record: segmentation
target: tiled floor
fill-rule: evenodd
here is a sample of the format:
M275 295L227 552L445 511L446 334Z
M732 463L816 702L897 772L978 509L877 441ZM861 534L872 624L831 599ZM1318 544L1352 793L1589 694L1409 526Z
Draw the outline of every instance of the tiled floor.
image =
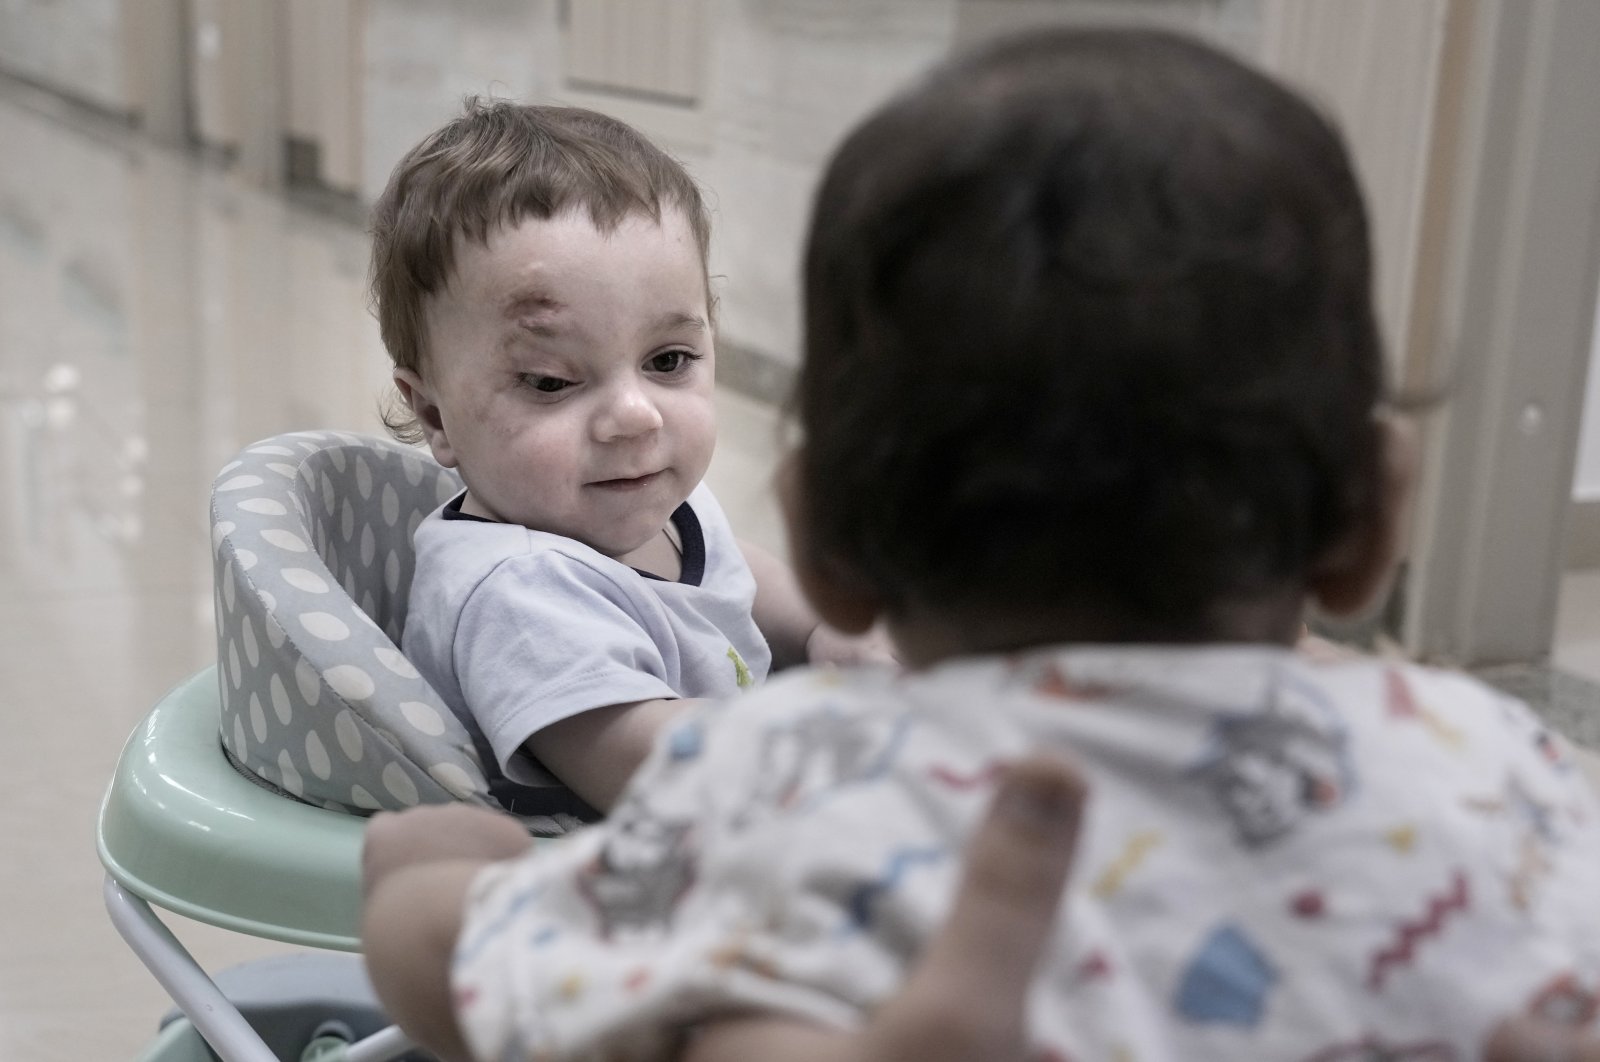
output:
M101 907L93 825L98 801L125 735L165 689L213 658L205 501L212 473L243 443L282 430L319 426L378 431L375 408L387 371L363 295L364 240L358 231L250 189L185 158L149 148L112 126L64 123L47 101L0 84L0 407L0 691L10 736L0 747L0 920L0 1060L129 1059L166 1005L161 991L112 932ZM777 548L782 540L765 485L777 447L775 417L764 406L724 393L719 454L710 477L743 534ZM1555 660L1600 679L1600 572L1572 578ZM204 962L214 965L286 949L196 926L179 926Z

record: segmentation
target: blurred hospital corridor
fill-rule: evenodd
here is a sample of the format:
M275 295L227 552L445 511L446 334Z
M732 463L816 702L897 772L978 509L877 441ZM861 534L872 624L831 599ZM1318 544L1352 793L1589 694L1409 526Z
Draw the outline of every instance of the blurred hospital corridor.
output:
M216 118L200 106L176 144L107 105L60 90L43 68L17 70L31 16L53 5L17 4L0 25L0 191L0 703L14 732L0 750L0 1060L133 1059L171 1003L106 920L95 843L96 810L125 739L163 693L216 660L207 502L214 475L245 444L286 430L335 429L378 435L391 372L368 303L362 212L401 150L474 91L519 96L536 87L503 72L552 63L554 44L514 39L524 20L555 25L560 4L494 3L473 19L444 5L368 3L367 74L361 144L344 152L275 143L265 178L247 141L221 149L194 130ZM798 350L797 259L812 177L841 130L934 56L1024 17L1104 17L1118 3L1041 0L852 4L709 1L684 5L699 21L685 31L716 44L686 93L725 109L669 116L674 88L619 90L617 114L664 138L708 189L717 224L712 268L721 301L717 450L708 478L740 534L780 552L785 540L768 482L786 436L782 404ZM1527 459L1484 451L1439 473L1425 541L1452 567L1413 571L1418 604L1402 616L1420 646L1499 645L1482 616L1512 602L1492 579L1461 601L1438 571L1503 573L1508 586L1544 579L1554 590L1532 602L1541 647L1509 657L1463 652L1467 663L1531 700L1573 739L1600 747L1600 367L1588 368L1588 392L1542 377L1555 402L1517 396L1503 368L1487 376L1496 390L1468 410L1480 425L1509 410L1506 448L1526 437L1548 447ZM1393 330L1424 339L1446 327L1410 308L1441 289L1472 305L1475 277L1454 275L1428 249L1446 222L1423 207L1438 174L1408 156L1371 172L1379 221L1407 210L1405 234L1382 246L1397 282L1383 294ZM1283 27L1274 0L1162 0L1137 6L1238 48L1316 69L1328 59L1297 48L1318 26ZM178 920L179 934L208 969L294 949ZM1483 20L1502 9L1491 4L1361 2L1346 9L1405 11L1416 34L1446 18L1427 54L1449 82L1450 11L1472 6ZM561 61L593 63L565 97L595 106L605 63L574 52ZM1405 94L1389 112L1367 97L1351 105L1371 122L1406 119ZM1547 473L1565 478L1550 507L1527 504L1513 488L1543 490ZM200 62L240 58L198 30ZM1525 557L1495 546L1521 525L1533 544ZM1368 141L1392 147L1411 135L1397 125ZM405 64L435 39L449 54ZM1381 64L1360 75L1388 94ZM1480 497L1473 484L1493 481L1506 493ZM350 101L323 95L329 114ZM1466 530L1449 537L1455 511ZM219 6L191 0L190 14Z

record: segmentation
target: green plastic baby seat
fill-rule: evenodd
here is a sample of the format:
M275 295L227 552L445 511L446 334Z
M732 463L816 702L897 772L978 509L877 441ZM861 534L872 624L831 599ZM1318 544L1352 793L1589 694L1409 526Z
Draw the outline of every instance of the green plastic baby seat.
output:
M101 809L98 853L108 873L125 888L159 907L206 923L260 937L318 947L352 951L358 948L359 856L364 818L291 801L248 780L225 760L218 737L219 703L215 668L208 668L182 683L158 703L127 741Z

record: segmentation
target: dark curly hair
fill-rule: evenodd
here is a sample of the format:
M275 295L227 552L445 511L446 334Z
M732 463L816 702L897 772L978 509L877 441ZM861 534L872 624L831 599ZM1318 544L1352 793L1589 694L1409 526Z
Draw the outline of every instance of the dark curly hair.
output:
M873 115L835 153L816 198L805 262L805 354L796 403L804 440L797 470L811 550L867 584L890 612L926 608L948 616L1029 608L1097 610L1150 637L1202 639L1216 605L1300 587L1316 558L1377 504L1382 353L1372 302L1368 225L1361 193L1339 133L1299 95L1202 43L1154 30L1041 31L953 59Z

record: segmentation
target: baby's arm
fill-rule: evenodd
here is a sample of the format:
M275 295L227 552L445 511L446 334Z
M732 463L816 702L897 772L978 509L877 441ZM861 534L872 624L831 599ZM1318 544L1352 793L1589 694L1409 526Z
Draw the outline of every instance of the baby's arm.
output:
M752 611L755 622L771 647L774 669L805 663L893 663L894 659L890 642L876 631L860 637L845 634L823 624L806 599L791 568L762 547L741 540L739 545L758 587Z
M527 752L593 807L609 812L626 784L652 748L658 732L699 700L662 698L594 708L543 727L524 743ZM763 548L741 542L740 547L755 578L757 589L752 611L754 620L771 647L775 667L810 662L892 662L887 641L872 636L852 638L823 625L802 594L791 569Z
M369 977L384 1010L415 1042L436 1054L444 1062L470 1062L453 1009L449 981L452 957L461 926L463 908L471 881L491 861L461 859L408 865L375 884L365 899L362 926L363 953Z
M1058 761L1040 759L1014 766L966 857L966 874L947 924L930 944L916 973L862 1034L848 1035L785 1019L722 1020L710 1024L689 1044L688 1057L703 1062L750 1059L849 1059L857 1062L965 1062L983 1059L1022 1059L1022 1015L1027 988L1072 859L1084 791L1074 772ZM469 1059L452 1005L450 967L472 878L490 863L525 851L530 843L506 816L462 807L418 809L374 818L363 855L365 904L361 938L370 976L385 1011L415 1040L449 1062Z
M542 728L524 743L528 753L593 807L602 811L610 811L624 787L650 751L657 734L676 717L701 702L695 699L655 699L587 710Z
M371 982L390 1016L416 1040L448 1062L468 1059L450 1003L449 969L468 886L477 872L491 863L525 853L533 842L521 825L508 815L462 804L418 807L401 813L376 815L367 826L362 852L363 950Z

